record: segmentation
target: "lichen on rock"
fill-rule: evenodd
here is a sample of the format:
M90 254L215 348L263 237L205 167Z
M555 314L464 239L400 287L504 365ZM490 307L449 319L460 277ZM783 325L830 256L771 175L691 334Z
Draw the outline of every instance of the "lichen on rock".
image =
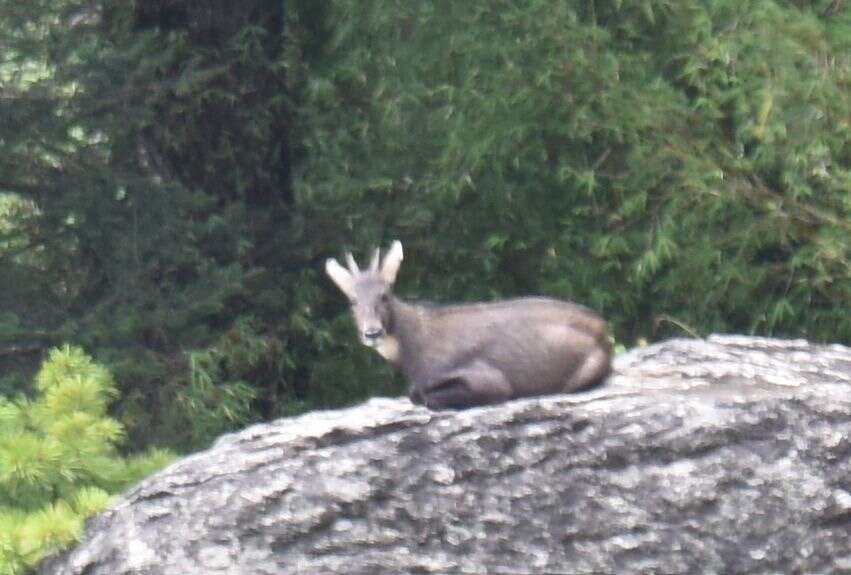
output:
M348 409L314 413L254 426L222 438L209 450L187 457L140 484L88 525L86 538L77 548L43 562L40 572L59 575L338 573L538 573L659 572L670 573L837 572L851 568L851 349L842 346L739 336L714 336L704 340L672 340L620 355L608 385L590 392L525 400L458 412L432 412L401 399L375 399Z

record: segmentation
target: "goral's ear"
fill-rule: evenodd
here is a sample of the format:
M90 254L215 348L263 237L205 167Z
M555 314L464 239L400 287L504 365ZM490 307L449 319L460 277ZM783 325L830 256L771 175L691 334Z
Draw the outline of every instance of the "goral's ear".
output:
M389 285L393 285L395 281L399 268L403 259L403 251L401 242L397 240L392 243L392 244L383 261L380 273L385 282Z
M351 273L342 266L333 258L329 258L326 262L325 267L326 273L344 294L350 299L354 299L354 279Z

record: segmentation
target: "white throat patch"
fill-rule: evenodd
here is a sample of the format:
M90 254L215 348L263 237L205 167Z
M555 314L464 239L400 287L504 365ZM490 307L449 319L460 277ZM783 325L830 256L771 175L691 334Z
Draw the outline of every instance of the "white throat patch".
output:
M389 335L385 335L378 340L375 345L370 346L374 349L388 361L392 363L398 362L400 355L399 341L395 336Z

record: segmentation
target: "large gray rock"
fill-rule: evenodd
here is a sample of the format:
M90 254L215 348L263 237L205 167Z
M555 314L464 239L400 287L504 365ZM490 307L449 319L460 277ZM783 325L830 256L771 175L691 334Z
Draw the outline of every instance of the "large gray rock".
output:
M84 542L72 551L43 563L41 573L93 575L152 574L435 573L831 573L851 571L851 348L747 337L712 337L707 340L674 340L621 355L610 385L592 392L520 401L462 412L430 412L403 399L376 399L351 409L315 413L256 426L221 438L210 450L185 458L141 484L89 524Z

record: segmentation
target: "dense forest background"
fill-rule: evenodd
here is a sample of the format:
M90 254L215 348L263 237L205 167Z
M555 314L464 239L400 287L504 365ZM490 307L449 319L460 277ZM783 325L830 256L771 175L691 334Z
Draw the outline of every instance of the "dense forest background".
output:
M322 273L324 258L401 239L407 251L397 291L404 296L450 302L539 293L580 301L602 312L622 345L677 335L741 332L851 343L851 10L843 0L636 0L410 1L220 0L0 0L0 395L19 402L38 393L33 377L52 347L78 345L115 376L110 414L123 427L123 452L161 445L183 452L204 446L218 433L253 421L402 392L402 383L381 360L356 342L342 297Z

